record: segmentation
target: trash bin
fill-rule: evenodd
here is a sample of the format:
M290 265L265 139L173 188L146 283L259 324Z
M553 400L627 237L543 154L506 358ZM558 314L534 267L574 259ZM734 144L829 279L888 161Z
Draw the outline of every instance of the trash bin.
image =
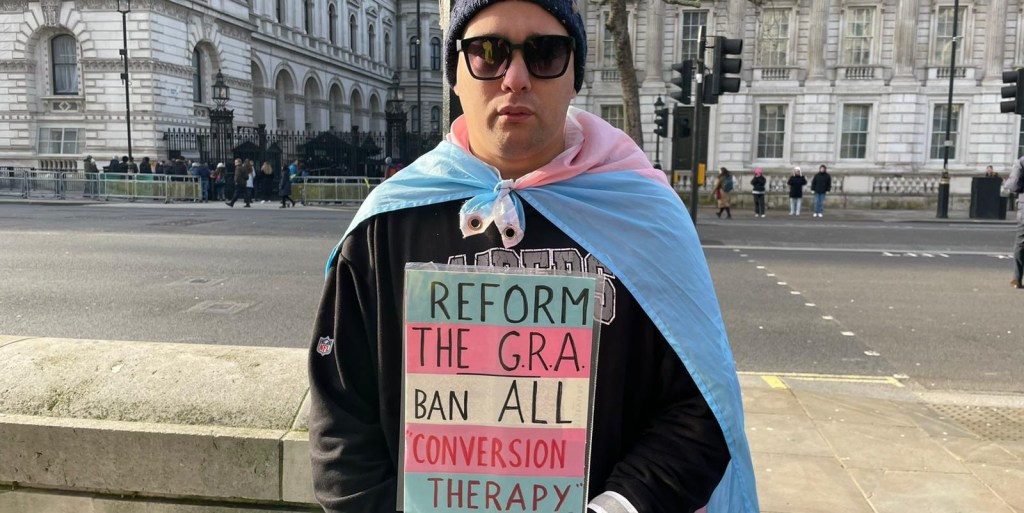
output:
M1000 201L1000 194L1001 180L997 177L973 177L971 188L970 218L975 219L1005 219L1005 201ZM1002 211L1002 217L999 216Z

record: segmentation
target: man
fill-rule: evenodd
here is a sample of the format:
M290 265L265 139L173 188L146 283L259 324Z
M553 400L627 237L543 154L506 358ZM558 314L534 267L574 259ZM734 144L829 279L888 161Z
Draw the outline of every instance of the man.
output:
M97 166L92 156L89 155L84 158L84 170L86 182L84 190L84 195L87 197L95 196L97 192L96 182L97 178L98 170Z
M234 166L233 179L234 188L232 198L227 204L231 208L240 196L244 197L244 207L249 208L251 199L247 185L251 180L250 176L253 171L251 166L247 167L243 163L241 159L236 158L233 162Z
M832 182L831 176L828 174L826 166L823 164L819 166L819 172L812 178L811 185L811 189L814 194L814 208L813 217L823 217L823 213L826 194L831 190Z
M989 164L986 168L984 176L987 177L998 177L998 175L994 170L993 166Z
M590 510L599 513L658 513L695 511L706 504L710 513L758 511L737 380L706 262L687 211L664 177L627 136L599 118L568 106L582 85L587 48L583 21L571 0L455 0L445 46L449 81L465 109L446 141L377 187L362 206L329 262L310 355L311 401L309 423L315 494L325 511L335 513L393 513L396 509L401 431L403 274L406 262L427 262L584 270L604 275L616 294L602 313L590 469ZM512 204L507 216L494 216L495 211Z
M1019 289L1024 288L1022 284L1022 274L1024 274L1024 156L1016 161L1009 176L1004 183L1003 187L1010 192L1017 195L1017 212L1016 216L1017 222L1014 249L1014 268L1013 277L1010 283L1012 287Z
M116 155L112 159L108 165L107 170L108 173L123 173L124 171L121 166L121 162Z

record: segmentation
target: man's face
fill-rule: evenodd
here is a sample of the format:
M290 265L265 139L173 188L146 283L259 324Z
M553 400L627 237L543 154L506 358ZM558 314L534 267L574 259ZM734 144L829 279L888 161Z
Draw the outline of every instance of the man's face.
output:
M544 165L564 150L564 125L569 103L575 96L573 54L564 75L553 79L538 79L529 74L524 61L522 50L513 51L512 60L504 77L493 80L476 80L469 72L463 52L456 53L458 62L455 92L459 97L465 114L472 151L477 157L501 170L504 178L515 178ZM528 37L544 35L568 35L564 26L544 9L530 2L502 1L481 10L467 25L462 38L493 36L505 38L514 45L522 44Z

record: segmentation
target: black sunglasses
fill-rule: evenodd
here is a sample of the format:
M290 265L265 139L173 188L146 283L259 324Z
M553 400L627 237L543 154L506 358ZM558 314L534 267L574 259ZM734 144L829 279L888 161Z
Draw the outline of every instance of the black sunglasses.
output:
M528 38L521 44L513 44L507 39L495 36L484 36L468 38L459 40L460 51L464 54L468 70L473 78L479 80L496 80L504 77L510 65L514 50L521 49L526 67L531 76L540 79L553 79L562 76L568 68L569 58L574 48L574 39L568 36L554 35L541 35Z

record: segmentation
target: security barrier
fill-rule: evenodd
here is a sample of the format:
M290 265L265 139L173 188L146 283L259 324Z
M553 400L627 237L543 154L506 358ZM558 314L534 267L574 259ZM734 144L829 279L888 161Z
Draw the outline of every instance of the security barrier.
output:
M0 196L11 196L25 198L116 200L136 201L142 199L161 201L168 203L176 201L200 201L202 197L199 177L150 174L96 173L49 171L17 169L0 170Z
M357 204L362 202L375 187L381 183L382 178L356 177L304 177L298 178L298 182L292 185L293 196L299 198L304 205L313 204Z

